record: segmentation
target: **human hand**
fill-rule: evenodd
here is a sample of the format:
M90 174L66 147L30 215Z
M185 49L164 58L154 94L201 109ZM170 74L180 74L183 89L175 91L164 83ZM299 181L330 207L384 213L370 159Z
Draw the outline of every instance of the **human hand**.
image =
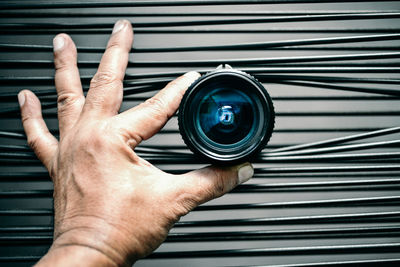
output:
M92 80L86 98L83 94L77 64L77 51L72 39L66 34L57 35L54 40L55 81L58 97L58 115L60 136L59 141L49 132L42 117L39 99L31 92L27 90L21 91L18 96L24 128L30 145L49 172L54 184L54 241L48 253L37 265L42 266L67 266L84 264L88 266L130 266L137 260L149 254L164 241L171 227L184 215L202 203L220 196L234 188L238 184L248 180L254 174L250 164L222 168L213 166L178 175L165 173L137 155L133 150L141 141L149 138L159 131L175 112L186 89L200 75L195 72L190 72L174 80L156 95L140 105L118 114L123 96L123 80L133 39L132 27L128 21L118 21L115 26L97 72Z

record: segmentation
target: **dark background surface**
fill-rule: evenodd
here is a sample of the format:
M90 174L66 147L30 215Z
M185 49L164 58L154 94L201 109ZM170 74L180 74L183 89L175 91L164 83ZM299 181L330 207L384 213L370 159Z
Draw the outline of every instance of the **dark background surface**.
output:
M321 159L321 154L312 153L313 159L275 158L262 158L256 164L256 174L246 187L204 205L205 210L192 212L180 220L184 222L216 220L206 226L176 227L171 232L171 239L157 250L155 256L172 258L168 259L143 259L136 266L203 266L294 265L325 262L400 259L400 218L399 214L400 184L399 143L390 146L330 153L324 155L353 155L350 159ZM121 17L132 21L135 32L134 48L199 46L321 38L385 34L400 34L400 18L381 18L323 20L315 18L308 21L274 22L167 27L148 27L145 22L278 18L311 15L370 12L400 12L400 3L395 1L328 3L227 5L144 7L32 9L5 10L6 2L0 3L0 44L18 44L51 46L54 35L59 32L69 32L78 47L105 47L113 23ZM51 239L52 215L51 183L42 165L33 158L23 138L16 97L18 91L25 88L37 91L53 90L53 95L40 97L44 106L55 102L51 51L35 50L31 48L13 49L1 46L0 54L0 265L29 266L48 249ZM378 129L399 126L400 98L381 94L371 94L307 86L289 85L272 78L263 80L273 100L277 114L275 131L264 152L286 146L363 133ZM210 51L131 53L131 62L155 62L146 66L130 65L127 74L136 74L174 72L181 73L191 70L205 71L217 67L217 62L203 66L192 62L196 60L223 60L246 58L270 58L400 52L398 40L359 42L296 47ZM231 64L235 68L266 67L265 74L288 75L284 80L299 81L293 74L305 77L323 76L328 84L337 84L328 77L392 79L391 83L336 83L345 87L356 87L399 90L399 59L394 56L374 59L283 64L271 63L257 66L249 64ZM187 151L177 131L177 122L175 116L158 135L143 143L141 147L171 149L175 152ZM171 153L164 156L156 152L144 155L164 170L188 170L202 166L189 158L179 161ZM155 92L125 96L122 110L132 107ZM55 108L45 108L45 119L50 129L56 133L57 124ZM399 133L354 141L345 144L398 140ZM103 52L81 52L78 60L97 63ZM358 160L353 154L388 153L386 159ZM92 76L96 70L95 64L80 65L81 76ZM189 61L177 66L161 66L165 61ZM242 219L266 218L263 224L252 221L239 225ZM50 77L47 82L29 80L33 77ZM255 207L255 203L275 203L267 207ZM64 24L53 29L46 27L51 23ZM127 77L129 81L150 81L139 77L135 79ZM260 252L242 251L253 248L265 249ZM349 216L337 222L332 218L345 215ZM222 233L222 237L218 240L211 232ZM239 12L250 12L247 16L235 16ZM228 204L245 204L228 209ZM186 233L195 233L199 236L197 240ZM325 200L333 200L333 204L320 204ZM243 232L261 230L249 236ZM298 169L316 167L321 171ZM201 254L205 250L212 250L214 254ZM313 234L308 231L319 229L321 233ZM209 205L217 205L217 210L210 210ZM197 251L201 255L196 255L184 251ZM288 220L272 224L271 220L284 220ZM30 1L13 1L12 3L28 3ZM96 29L90 28L88 24L98 25ZM332 167L341 167L338 171L328 169ZM78 24L75 30L67 25ZM166 75L169 80L178 74ZM350 172L349 167L362 169ZM49 1L34 1L35 5ZM347 198L347 203L336 203ZM301 207L294 202L304 202ZM228 14L216 16L216 12ZM203 13L195 17L192 13Z

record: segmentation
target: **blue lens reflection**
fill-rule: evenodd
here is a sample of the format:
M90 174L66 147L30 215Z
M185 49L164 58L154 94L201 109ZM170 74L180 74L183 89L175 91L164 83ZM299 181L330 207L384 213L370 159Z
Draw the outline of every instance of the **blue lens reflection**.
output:
M231 106L227 105L219 108L217 114L219 122L223 124L224 125L231 125L234 123L235 117L234 109Z
M199 107L197 117L201 130L206 137L219 144L234 144L244 139L252 134L255 114L253 102L247 95L240 91L235 89L230 89L220 88L214 90L202 98Z

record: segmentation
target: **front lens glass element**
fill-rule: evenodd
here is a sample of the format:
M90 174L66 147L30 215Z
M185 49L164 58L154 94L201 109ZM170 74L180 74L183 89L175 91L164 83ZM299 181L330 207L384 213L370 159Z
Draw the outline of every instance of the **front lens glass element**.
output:
M255 116L254 104L248 95L236 89L230 88L217 88L204 96L200 101L198 110L196 116L201 132L209 139L218 144L229 145L244 141L250 137L255 128L254 123Z

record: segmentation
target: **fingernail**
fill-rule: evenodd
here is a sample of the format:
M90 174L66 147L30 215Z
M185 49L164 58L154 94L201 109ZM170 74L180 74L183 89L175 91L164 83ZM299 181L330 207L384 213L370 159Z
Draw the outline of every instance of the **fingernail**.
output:
M24 91L23 93L22 91L18 93L18 101L21 108L24 104L25 102L25 96Z
M118 20L115 24L113 29L112 34L114 34L118 32L123 29L123 28L125 25L125 21L123 20Z
M251 164L250 163L246 163L239 168L238 173L238 183L241 184L247 181L253 176L254 172L254 170Z
M53 51L57 51L62 49L64 47L65 41L63 36L57 35L53 40Z
M191 80L195 80L201 76L198 72L194 71L191 71L186 73L182 76L189 78Z

